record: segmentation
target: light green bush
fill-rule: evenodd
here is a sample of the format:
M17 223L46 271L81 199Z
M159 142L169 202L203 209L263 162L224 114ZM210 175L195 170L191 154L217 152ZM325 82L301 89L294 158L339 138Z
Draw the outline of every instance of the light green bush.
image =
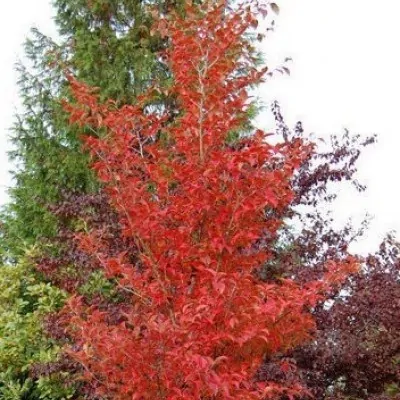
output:
M26 260L22 260L16 265L0 266L0 399L8 400L27 399L67 399L72 397L73 389L64 388L59 377L43 377L37 380L31 378L29 372L34 364L55 361L59 353L59 349L56 343L45 335L42 328L42 321L45 315L59 309L65 301L65 295L62 291L39 279L31 264Z

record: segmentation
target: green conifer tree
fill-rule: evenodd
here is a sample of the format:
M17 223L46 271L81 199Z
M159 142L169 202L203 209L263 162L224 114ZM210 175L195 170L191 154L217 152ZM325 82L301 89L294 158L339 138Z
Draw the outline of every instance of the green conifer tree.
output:
M2 233L1 247L3 256L14 258L22 253L24 247L31 245L44 238L52 237L57 231L57 221L48 209L48 205L58 201L63 190L84 193L97 191L97 184L88 166L88 157L81 149L76 130L69 125L67 117L59 101L69 94L64 73L67 69L85 83L98 87L102 98L113 98L119 105L132 102L156 76L158 80L168 79L168 74L163 64L155 55L165 43L159 37L150 35L151 9L163 7L165 12L179 4L165 1L113 0L53 0L56 13L55 21L58 28L60 39L57 43L37 30L32 30L30 39L25 43L26 64L18 64L19 80L23 109L17 116L12 131L13 150L10 155L16 166L13 172L14 185L9 192L11 200L2 213Z

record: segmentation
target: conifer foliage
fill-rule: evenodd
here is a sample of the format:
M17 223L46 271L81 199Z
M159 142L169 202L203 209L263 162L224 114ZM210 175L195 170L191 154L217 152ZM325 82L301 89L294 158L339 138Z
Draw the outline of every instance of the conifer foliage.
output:
M49 205L60 202L65 192L73 192L84 194L98 192L98 184L88 166L88 155L81 151L76 129L68 124L68 119L59 101L70 94L63 68L68 67L81 80L99 88L100 95L104 98L112 97L120 105L133 102L156 76L165 86L169 76L164 64L154 57L155 52L163 48L165 44L158 35L150 36L149 29L152 20L150 6L168 12L170 8L179 7L181 0L171 3L167 1L111 0L53 0L56 26L60 37L52 39L34 28L25 44L25 62L17 64L18 82L23 108L17 116L12 132L13 149L9 156L15 163L13 173L14 185L9 191L11 201L0 213L2 224L1 229L0 256L13 259L23 254L26 247L57 235L58 221L49 210ZM170 104L161 94L155 103Z
M115 256L107 247L107 231L93 229L76 237L80 247L99 262L108 278L113 280L125 297L119 319L111 321L109 310L86 302L80 296L73 296L64 310L74 344L68 353L85 368L85 377L103 398L128 399L250 399L274 398L283 393L291 399L303 389L297 384L255 381L254 377L265 356L288 351L308 339L315 325L310 311L326 290L356 268L356 260L349 258L339 264L332 262L328 271L320 280L300 285L286 278L262 284L256 277L256 270L269 259L269 251L256 242L263 237L275 237L283 222L276 216L295 199L290 183L294 173L313 150L313 146L297 139L278 144L269 144L267 134L259 130L231 146L227 142L230 132L239 129L246 120L246 112L251 102L246 89L262 80L268 69L257 70L254 66L253 49L244 35L257 25L257 14L267 14L276 5L251 2L232 8L224 1L206 2L201 6L187 5L184 18L177 14L161 15L153 29L169 40L170 47L162 56L172 71L174 82L169 90L177 99L181 112L171 125L169 111L159 111L147 106L158 89L156 84L133 105L118 106L112 101L102 103L93 89L69 77L76 103L66 102L65 106L71 117L71 122L107 132L99 137L85 136L85 143L93 158L93 168L103 183L117 213L123 237L131 247ZM283 372L295 367L284 361L281 366Z

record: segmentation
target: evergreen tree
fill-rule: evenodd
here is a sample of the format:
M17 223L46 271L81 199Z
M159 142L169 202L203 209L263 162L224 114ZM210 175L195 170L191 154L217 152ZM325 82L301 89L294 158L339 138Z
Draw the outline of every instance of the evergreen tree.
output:
M88 158L80 148L76 129L69 127L59 99L69 95L64 72L70 70L81 80L98 88L102 98L114 98L119 105L134 102L135 97L157 76L162 82L169 77L163 63L155 57L155 53L162 48L165 42L156 36L150 36L151 9L163 7L163 13L178 5L165 2L147 2L127 0L54 0L56 15L55 21L58 27L60 38L59 44L36 30L32 30L30 39L25 43L26 64L18 64L19 80L23 109L17 116L12 132L13 150L10 155L16 167L13 173L14 187L9 190L11 201L3 211L2 237L1 246L3 254L13 257L20 255L24 246L36 243L38 239L53 237L57 229L56 220L47 207L60 200L63 191L72 191L80 193L96 192L98 186L88 167Z

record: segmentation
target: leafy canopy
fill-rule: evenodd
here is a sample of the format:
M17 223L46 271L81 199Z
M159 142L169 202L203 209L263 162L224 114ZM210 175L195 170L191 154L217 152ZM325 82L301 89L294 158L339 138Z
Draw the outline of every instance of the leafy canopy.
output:
M290 185L294 172L314 148L298 139L280 144L270 144L265 133L258 130L232 147L226 143L229 133L242 125L251 102L246 89L261 80L267 69L258 70L254 67L253 50L244 34L257 24L256 14L268 12L268 7L254 2L231 8L222 2L207 2L200 7L187 4L184 19L179 15L161 16L155 28L170 41L170 47L163 55L173 74L174 82L169 90L176 96L181 112L172 124L168 124L169 112L148 107L157 85L132 105L119 107L112 101L101 104L93 89L69 77L77 104L65 103L72 122L107 131L102 137L86 136L85 143L94 159L93 168L103 183L118 214L124 240L132 244L131 249L113 256L107 247L106 232L100 229L76 236L82 249L99 261L107 277L113 279L129 300L121 311L122 320L111 324L108 310L88 304L78 296L72 297L64 311L70 319L70 332L76 343L68 352L85 367L85 378L96 386L99 395L119 399L260 399L285 393L292 398L302 390L299 386L255 381L254 375L265 355L289 350L309 338L314 324L309 308L314 306L323 291L343 278L344 271L354 270L356 263L351 257L339 265L332 262L323 279L299 286L287 278L269 284L259 282L253 272L269 258L269 251L255 244L264 236L275 236L283 221L267 211L285 209L294 197ZM161 131L169 140L162 142L155 139ZM293 368L284 362L281 369Z

